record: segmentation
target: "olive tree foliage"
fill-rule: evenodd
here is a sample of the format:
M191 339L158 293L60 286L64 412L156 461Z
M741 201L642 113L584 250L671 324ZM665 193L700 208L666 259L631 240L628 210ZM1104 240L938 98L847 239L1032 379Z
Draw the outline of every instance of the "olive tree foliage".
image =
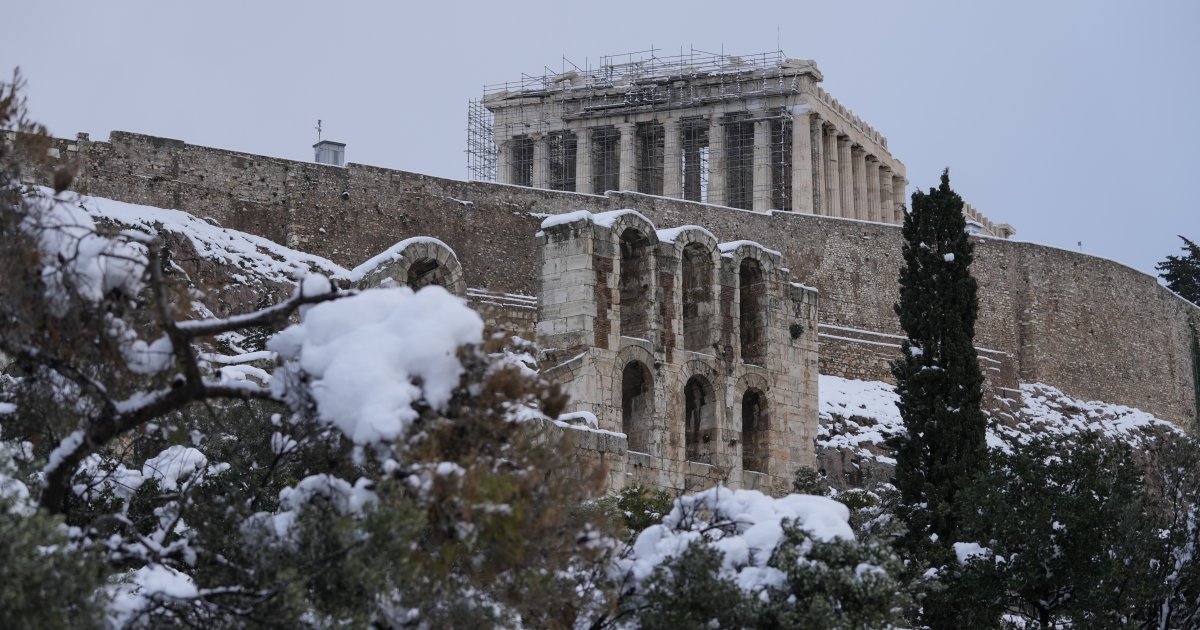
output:
M400 412L406 420L388 439L361 440L320 407L315 378L300 361L281 362L267 352L247 353L240 344L248 332L281 329L322 307L408 289L349 290L321 278L306 278L281 302L223 319L205 315L203 290L173 258L161 235L95 222L69 191L73 168L45 163L49 137L26 117L18 80L0 85L0 126L17 132L0 147L0 541L7 554L0 572L0 626L59 627L56 615L70 615L71 625L350 627L569 626L603 605L610 584L601 567L614 546L605 519L573 509L596 493L600 476L577 465L563 436L535 417L556 417L566 399L518 360L501 339L468 343L457 350L457 375L435 402L426 379L406 383L416 396ZM232 362L256 366L267 382L232 380L216 368ZM54 181L54 190L24 185L27 180Z

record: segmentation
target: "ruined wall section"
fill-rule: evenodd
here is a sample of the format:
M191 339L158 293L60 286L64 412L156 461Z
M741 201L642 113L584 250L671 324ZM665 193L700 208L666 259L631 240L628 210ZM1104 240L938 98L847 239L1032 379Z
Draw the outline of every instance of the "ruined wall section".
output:
M324 256L350 268L409 235L436 235L460 254L467 286L502 293L535 295L537 261L534 235L544 214L634 208L659 225L699 224L729 239L750 239L781 252L793 278L821 290L821 310L822 372L856 378L881 369L887 346L831 338L860 337L842 328L885 336L901 334L891 305L896 301L901 238L898 226L790 213L763 214L672 199L625 193L596 196L445 179L358 165L340 168L187 145L177 141L115 131L109 143L59 139L54 147L62 159L83 158L80 190L124 201L178 208ZM1157 284L1154 278L1108 260L1034 244L983 238L978 243L974 272L980 283L980 315L976 340L979 347L1009 354L1021 381L1046 381L1074 397L1131 405L1186 425L1197 417L1191 333L1200 311Z

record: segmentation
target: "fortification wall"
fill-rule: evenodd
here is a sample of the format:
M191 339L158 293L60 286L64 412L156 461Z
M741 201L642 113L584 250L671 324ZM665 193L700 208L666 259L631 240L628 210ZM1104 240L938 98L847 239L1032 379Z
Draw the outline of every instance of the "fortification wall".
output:
M79 158L83 166L78 187L85 192L131 202L177 208L217 220L224 226L259 234L352 267L407 236L433 235L451 245L461 260L467 287L532 296L536 290L535 235L542 216L582 209L594 212L627 207L638 210L659 225L700 224L728 240L749 239L781 252L795 279L821 291L822 372L850 377L885 376L889 338L901 332L891 305L896 301L901 238L898 226L792 213L759 213L628 193L587 195L445 179L354 164L341 168L188 145L179 141L114 131L108 143L80 139L55 142L62 159ZM976 341L997 364L992 382L1005 386L1013 379L1050 383L1074 397L1131 405L1187 426L1198 418L1193 347L1200 311L1157 284L1156 279L1112 261L1031 243L979 238L974 272L980 284L980 314Z

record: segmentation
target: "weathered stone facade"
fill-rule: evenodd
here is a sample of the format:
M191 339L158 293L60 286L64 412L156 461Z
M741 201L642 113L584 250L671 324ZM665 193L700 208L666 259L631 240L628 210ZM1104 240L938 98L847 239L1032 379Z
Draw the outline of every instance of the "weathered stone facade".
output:
M433 235L455 250L471 302L491 309L489 319L531 332L539 273L535 235L545 216L584 209L595 213L632 207L658 225L700 225L725 238L752 240L780 252L794 279L821 290L820 336L822 372L854 378L887 378L884 362L900 329L894 311L902 239L897 226L790 212L751 212L682 200L627 193L591 195L476 182L464 182L354 164L341 168L188 145L183 142L115 131L108 142L91 142L84 137L54 143L59 158L81 163L80 190L124 201L176 208L290 245L353 267L404 239L419 235ZM1013 382L1046 382L1075 397L1135 406L1187 427L1198 417L1193 343L1200 325L1200 310L1160 286L1154 278L1113 261L1036 244L979 237L973 269L981 290L977 342L999 371L989 370L991 376L1013 374Z
M792 281L778 254L748 241L719 244L711 232L695 226L661 231L635 211L621 210L597 214L580 212L548 219L538 237L540 277L538 339L545 349L546 375L564 384L574 410L595 415L600 429L624 434L608 461L613 491L632 481L681 491L722 482L735 487L759 488L776 494L788 491L796 467L813 466L817 419L817 292Z
M664 57L652 51L603 59L598 67L578 68L558 74L526 75L522 80L488 87L479 103L491 113L490 125L471 130L470 136L491 135L491 145L478 147L480 162L496 168L472 170L476 179L540 188L587 193L621 190L760 211L779 210L896 224L903 222L906 168L888 149L887 139L818 86L824 77L813 60L787 59L780 53L734 55L693 52ZM973 232L1007 238L1016 232L1008 225L996 225L971 207L967 213Z

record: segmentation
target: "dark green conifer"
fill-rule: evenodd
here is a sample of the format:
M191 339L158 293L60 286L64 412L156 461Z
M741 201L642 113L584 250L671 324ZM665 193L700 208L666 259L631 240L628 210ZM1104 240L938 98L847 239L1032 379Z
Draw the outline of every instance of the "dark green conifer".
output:
M1169 288L1184 298L1200 306L1200 246L1185 237L1179 236L1184 242L1183 248L1185 255L1179 256L1168 255L1166 260L1156 265L1161 277L1165 280Z
M965 229L962 198L950 188L947 168L937 189L913 193L911 210L903 223L905 265L900 272L900 302L894 307L908 338L902 343L903 358L893 363L900 409L907 433L897 444L896 484L905 505L911 543L919 547L934 539L942 549L954 542L957 525L955 502L957 494L986 466L986 419L981 409L983 380L973 343L978 306L975 282L969 268L973 259L973 246Z

